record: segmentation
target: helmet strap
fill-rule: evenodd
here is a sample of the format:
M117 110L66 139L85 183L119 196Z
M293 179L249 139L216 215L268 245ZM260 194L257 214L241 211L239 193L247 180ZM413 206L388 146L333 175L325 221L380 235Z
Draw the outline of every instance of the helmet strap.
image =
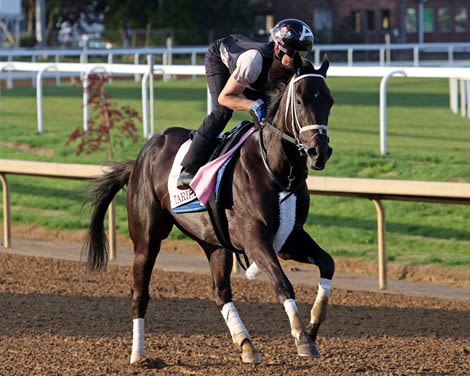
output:
M274 55L277 59L281 61L283 56L285 52L282 51L278 43L275 43L274 46Z

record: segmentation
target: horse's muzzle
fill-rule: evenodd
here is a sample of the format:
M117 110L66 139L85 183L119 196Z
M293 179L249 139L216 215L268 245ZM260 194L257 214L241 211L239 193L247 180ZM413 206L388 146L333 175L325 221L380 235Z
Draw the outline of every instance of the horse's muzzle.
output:
M323 170L325 167L328 160L331 156L333 152L333 150L328 144L323 147L317 146L308 150L307 152L308 160L308 164L311 169L316 170Z

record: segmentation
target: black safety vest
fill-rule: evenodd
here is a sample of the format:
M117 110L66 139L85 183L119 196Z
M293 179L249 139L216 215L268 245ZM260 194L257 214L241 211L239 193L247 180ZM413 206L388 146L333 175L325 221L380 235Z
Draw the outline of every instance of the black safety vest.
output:
M222 43L225 47L228 53L228 66L230 73L233 73L236 67L237 60L240 55L248 50L253 49L257 50L261 54L263 61L263 66L260 74L255 82L250 84L251 88L258 91L263 91L265 85L268 79L269 70L270 70L273 59L273 48L271 44L259 42L248 37L237 34L233 34L222 39Z

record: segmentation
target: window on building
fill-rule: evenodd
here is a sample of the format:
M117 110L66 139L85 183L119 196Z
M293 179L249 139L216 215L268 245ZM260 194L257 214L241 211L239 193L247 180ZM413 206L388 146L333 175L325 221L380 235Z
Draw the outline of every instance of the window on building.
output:
M372 31L375 30L375 14L374 10L366 10L366 23L367 29L368 31Z
M382 9L381 14L381 24L382 30L390 30L390 23L391 13L390 9Z
M327 8L316 8L314 11L314 30L317 31L331 31L333 22L332 21L332 14L331 9Z
M458 8L457 7L454 21L455 23L455 31L458 32L466 32L467 30L467 25L468 21L467 10L466 8Z
M352 20L353 26L352 24L353 29L356 33L360 33L361 31L361 15L359 10L354 10L352 13Z
M417 12L415 8L407 8L406 13L405 22L406 32L411 33L413 33L417 31Z
M437 11L437 17L438 31L441 32L449 32L450 30L450 13L448 8L439 8Z
M424 32L434 32L435 30L435 16L434 9L432 8L424 8Z

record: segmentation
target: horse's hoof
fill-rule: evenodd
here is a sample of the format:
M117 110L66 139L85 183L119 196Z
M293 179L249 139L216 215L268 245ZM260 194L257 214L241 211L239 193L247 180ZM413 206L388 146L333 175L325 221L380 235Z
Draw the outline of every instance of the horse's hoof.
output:
M316 345L316 344L310 337L303 333L302 332L299 338L300 339L295 339L295 342L299 356L304 357L320 357L320 353Z
M250 350L242 352L241 357L242 363L258 364L262 363L262 356L261 352L256 349L254 351L250 351Z

